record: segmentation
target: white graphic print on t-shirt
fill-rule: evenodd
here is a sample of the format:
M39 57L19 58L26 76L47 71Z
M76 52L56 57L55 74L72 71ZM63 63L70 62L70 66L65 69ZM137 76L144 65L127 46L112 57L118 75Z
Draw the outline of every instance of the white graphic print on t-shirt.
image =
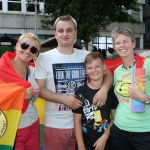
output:
M86 84L86 78L85 67L83 63L64 63L62 64L54 64L52 65L53 67L54 80L56 91L56 93L65 95L74 94L76 89L80 86L82 86L85 82ZM62 111L70 111L70 108L69 108L63 104L57 103L55 105L55 110Z

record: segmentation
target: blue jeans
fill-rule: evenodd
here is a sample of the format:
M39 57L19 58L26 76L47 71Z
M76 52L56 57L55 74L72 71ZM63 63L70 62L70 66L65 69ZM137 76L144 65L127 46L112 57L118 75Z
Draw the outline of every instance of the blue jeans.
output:
M113 150L150 150L150 132L130 132L122 130L121 130L114 124L113 124L110 129L110 131L112 146Z

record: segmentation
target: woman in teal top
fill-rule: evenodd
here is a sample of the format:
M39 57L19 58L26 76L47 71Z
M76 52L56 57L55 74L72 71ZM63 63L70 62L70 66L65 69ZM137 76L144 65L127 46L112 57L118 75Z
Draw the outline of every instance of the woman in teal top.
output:
M131 150L134 146L134 150L150 150L150 104L149 106L150 100L150 90L148 90L150 87L150 59L146 58L145 60L138 55L134 53L134 49L136 44L134 35L133 34L131 30L127 28L115 28L112 32L112 39L115 51L116 51L121 58L123 63L118 67L115 69L114 74L114 82L115 88L114 90L119 102L118 106L116 110L115 118L113 126L111 128L111 137L113 148L115 150ZM136 86L134 87L131 86L131 69L134 68L139 68L139 65L141 69L142 67L146 69L146 91L144 92L143 93L138 83L136 81ZM130 107L131 105L131 98L135 99L143 103L145 108L144 112L133 112ZM143 85L145 84L145 80L143 80Z

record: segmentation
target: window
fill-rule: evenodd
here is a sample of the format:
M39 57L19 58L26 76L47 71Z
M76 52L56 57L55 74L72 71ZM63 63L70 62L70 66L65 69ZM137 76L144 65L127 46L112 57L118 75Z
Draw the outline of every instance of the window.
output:
M147 0L147 5L150 6L150 0Z
M0 10L2 10L2 1L0 1Z
M8 0L8 11L21 11L21 0Z
M132 12L132 16L137 19L140 20L140 13L134 12Z
M8 35L17 40L18 40L21 35L19 34L8 34Z
M107 50L108 48L112 48L113 46L112 42L111 37L97 37L92 39L92 44L93 48L96 47L97 51L99 49L103 49Z
M96 51L97 50L102 53L102 54L105 60L106 59L110 59L114 58L114 53L113 55L114 51L112 42L112 38L110 37L96 37L92 39L93 52L94 51ZM113 50L111 54L109 51L111 50Z
M48 39L54 37L54 35L38 35L38 37L41 43L46 41Z
M35 4L28 4L27 8L27 12L35 12ZM37 6L37 11L39 11L39 3Z
M150 20L148 20L147 25L147 31L150 32Z
M135 38L136 42L136 45L135 50L139 50L140 48L140 39L139 38Z

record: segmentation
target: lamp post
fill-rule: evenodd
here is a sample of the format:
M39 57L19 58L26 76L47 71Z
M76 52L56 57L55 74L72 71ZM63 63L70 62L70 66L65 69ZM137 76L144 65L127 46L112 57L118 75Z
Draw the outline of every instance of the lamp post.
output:
M31 5L34 5L35 9L35 35L37 35L37 9L38 1L36 0L25 0L27 1L26 6L27 7Z

